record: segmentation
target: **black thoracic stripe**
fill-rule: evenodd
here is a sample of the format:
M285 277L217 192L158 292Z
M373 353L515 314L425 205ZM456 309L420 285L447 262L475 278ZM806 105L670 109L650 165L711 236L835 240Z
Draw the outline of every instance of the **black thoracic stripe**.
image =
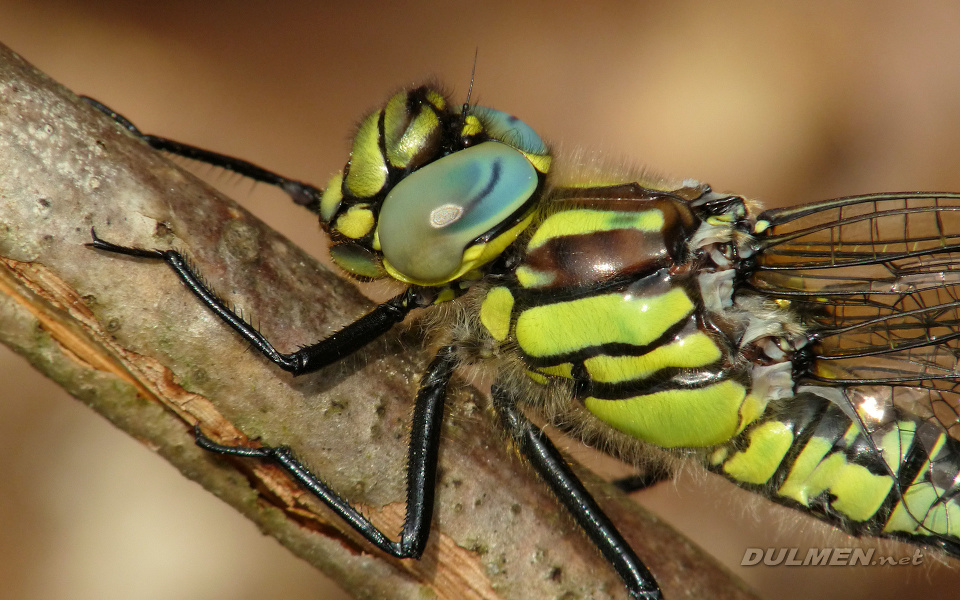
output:
M689 320L695 318L695 313L679 321L670 327L660 336L648 344L640 345L625 343L614 343L588 347L568 353L552 355L547 357L533 357L523 353L524 361L528 366L537 367L545 367L554 366L565 363L577 363L596 356L642 356L663 345L680 333L689 325ZM523 311L516 311L514 315L518 315ZM513 317L515 323L516 316Z
M635 275L618 275L607 280L579 287L573 286L568 288L552 289L524 288L517 281L515 273L510 273L509 278L509 285L515 299L518 310L552 304L560 303L592 296L625 291L628 286L635 283L641 279Z
M510 285L517 301L518 309L522 309L560 303L582 298L629 291L634 295L643 294L653 296L668 292L678 287L682 288L697 308L703 305L697 279L689 270L685 271L671 270L665 267L642 273L621 273L606 280L567 287L551 288L523 288L513 273Z
M647 378L614 384L591 381L586 382L583 388L588 395L601 400L619 400L671 390L681 390L700 389L729 380L736 380L749 389L749 374L718 368L710 370L709 365L701 369L666 368L656 372Z
M425 104L433 108L435 108L432 102L431 103L427 96L428 87L422 86L407 92L406 97L406 112L410 117L411 120L417 117Z

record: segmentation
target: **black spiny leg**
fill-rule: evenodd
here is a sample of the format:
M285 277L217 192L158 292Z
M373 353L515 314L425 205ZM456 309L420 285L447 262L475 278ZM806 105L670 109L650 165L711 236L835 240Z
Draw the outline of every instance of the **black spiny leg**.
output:
M444 347L438 353L421 380L416 400L410 436L407 469L407 506L406 517L399 541L391 540L348 502L330 488L296 459L288 447L265 447L257 448L224 446L211 441L196 427L196 442L200 447L216 453L235 456L259 458L275 462L307 489L314 494L369 541L385 552L399 558L417 558L421 556L429 536L435 489L438 450L447 384L456 366L455 354L451 347Z
M275 364L295 375L316 371L349 355L385 333L394 325L402 321L414 306L414 291L408 290L378 306L371 312L322 341L288 354L281 353L260 333L224 304L222 300L204 284L199 274L193 271L179 252L171 250L151 250L121 246L101 240L92 229L93 242L86 245L97 249L140 258L165 261L175 272L190 291L202 301L219 317Z
M319 215L322 191L314 186L306 183L284 177L247 161L207 150L165 138L141 132L135 125L124 116L93 98L81 95L82 99L114 120L123 127L155 149L228 170L257 181L278 187L288 194L296 204L300 205Z
M567 509L623 580L632 598L647 600L661 600L662 596L654 577L630 547L567 464L564 458L539 427L528 420L517 408L514 401L504 389L496 385L492 389L493 398L502 422L527 458L541 477L549 486L559 500Z

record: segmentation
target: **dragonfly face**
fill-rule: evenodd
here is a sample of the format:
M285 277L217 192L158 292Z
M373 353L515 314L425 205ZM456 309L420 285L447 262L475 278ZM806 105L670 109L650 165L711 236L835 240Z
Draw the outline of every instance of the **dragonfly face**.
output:
M622 578L633 598L660 597L655 581L538 428L525 418L522 407L571 428L598 432L689 459L775 501L798 508L854 534L904 539L960 556L960 462L957 341L960 336L960 195L912 193L859 196L758 213L740 196L717 193L699 182L631 181L610 185L550 186L550 150L526 124L497 110L469 105L453 110L440 92L424 87L398 93L359 126L349 164L322 192L222 155L198 155L195 149L151 136L142 136L154 147L211 162L280 186L316 211L331 237L333 261L358 280L391 278L408 285L408 290L326 341L290 354L279 354L260 333L236 320L175 251L126 249L95 237L95 248L169 262L192 291L274 362L295 374L315 370L365 346L417 307L453 301L465 316L462 326L437 333L442 347L420 386L411 441L407 523L399 541L393 542L282 449L222 447L198 433L198 443L212 451L275 460L379 548L400 557L419 557L427 540L445 388L457 365L488 364L495 370L492 394L504 427Z
M460 279L478 279L485 265L502 254L529 225L550 161L545 144L529 127L505 113L481 107L451 112L445 98L435 90L419 88L398 93L379 111L367 117L360 126L347 168L331 180L321 200L321 222L333 237L332 258L349 273L360 278L392 277L404 283L425 286L441 286Z

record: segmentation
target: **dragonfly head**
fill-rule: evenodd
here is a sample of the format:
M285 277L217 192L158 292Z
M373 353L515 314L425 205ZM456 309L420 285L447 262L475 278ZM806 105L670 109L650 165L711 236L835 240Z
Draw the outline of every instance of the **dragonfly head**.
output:
M350 160L343 171L331 178L321 201L321 223L332 237L331 256L338 265L358 279L390 277L413 285L438 286L482 274L482 267L497 258L529 225L552 157L542 139L525 123L503 112L479 106L451 107L447 99L434 88L421 87L397 93L380 109L363 120L357 129Z

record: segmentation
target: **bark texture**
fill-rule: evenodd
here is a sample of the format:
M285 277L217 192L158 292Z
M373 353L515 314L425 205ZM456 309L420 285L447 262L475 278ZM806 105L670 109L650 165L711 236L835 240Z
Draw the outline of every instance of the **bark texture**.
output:
M216 291L249 314L280 351L315 342L368 311L372 305L359 292L239 207L183 171L0 45L0 339L75 396L258 524L267 533L335 579L358 598L624 598L622 584L526 465L517 459L497 429L486 396L458 382L448 402L432 536L422 561L399 561L379 553L274 467L249 460L226 460L196 448L191 431L196 422L218 442L288 444L317 473L365 511L386 532L399 532L404 515L405 448L413 396L429 355L412 329L379 340L357 357L295 380L254 352L182 287L165 264L110 255L86 247L92 226L103 239L126 245L185 249ZM581 470L602 504L658 578L667 598L752 598L711 559L624 496Z

